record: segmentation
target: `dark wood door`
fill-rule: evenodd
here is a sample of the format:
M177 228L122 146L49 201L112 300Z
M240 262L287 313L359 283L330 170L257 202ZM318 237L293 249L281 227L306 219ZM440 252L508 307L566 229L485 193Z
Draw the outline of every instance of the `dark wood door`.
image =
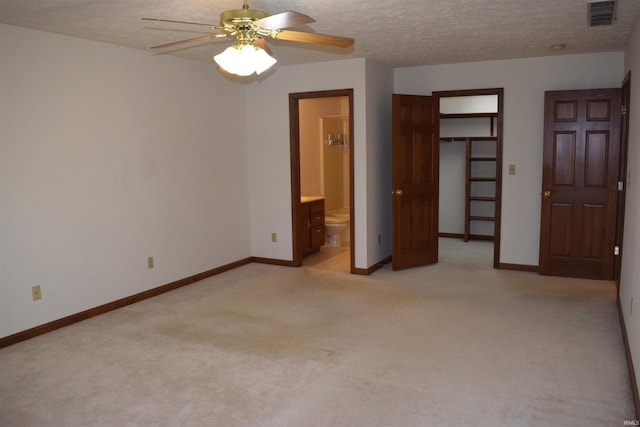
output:
M392 269L400 269L438 262L438 200L439 168L439 145L436 139L438 122L437 118L438 110L432 97L394 94L392 98L392 183L393 187L392 200Z
M540 249L539 274L610 280L613 276L620 150L621 89L545 92L545 112Z

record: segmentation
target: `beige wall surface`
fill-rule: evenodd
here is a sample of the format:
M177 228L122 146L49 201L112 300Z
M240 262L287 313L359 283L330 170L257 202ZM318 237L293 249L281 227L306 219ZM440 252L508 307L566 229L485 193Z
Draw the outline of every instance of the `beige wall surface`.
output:
M629 136L626 189L625 231L622 252L622 270L620 288L620 300L633 360L635 365L636 381L640 372L640 321L636 319L638 310L637 304L640 303L640 265L637 261L640 257L640 194L638 182L640 175L640 17L638 17L631 39L627 46L625 54L625 72L631 72L631 96L629 104ZM632 308L635 300L636 309Z
M0 24L0 247L0 338L250 256L249 202L245 118L245 86L229 83L212 65L105 44ZM43 298L33 303L30 287L40 284ZM147 260L153 255L156 267L147 270Z

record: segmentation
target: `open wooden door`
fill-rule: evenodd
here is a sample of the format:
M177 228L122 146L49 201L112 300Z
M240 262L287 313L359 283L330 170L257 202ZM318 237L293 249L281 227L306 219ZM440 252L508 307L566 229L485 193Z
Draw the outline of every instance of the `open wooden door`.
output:
M602 90L558 91L545 92L545 112L540 249L539 274L609 280L613 279L620 152L621 89L600 89Z
M392 202L392 266L394 270L438 262L438 196L439 174L439 145L436 139L438 122L437 117L438 109L432 96L399 95L394 94L392 98L392 183L393 187Z

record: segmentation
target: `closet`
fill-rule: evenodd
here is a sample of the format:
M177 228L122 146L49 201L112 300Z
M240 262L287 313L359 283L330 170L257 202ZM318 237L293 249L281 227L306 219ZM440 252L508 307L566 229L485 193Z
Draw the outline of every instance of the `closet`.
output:
M440 97L440 235L446 237L459 237L467 241L471 239L494 240L495 236L499 197L498 178L498 131L498 95L480 95L476 96Z

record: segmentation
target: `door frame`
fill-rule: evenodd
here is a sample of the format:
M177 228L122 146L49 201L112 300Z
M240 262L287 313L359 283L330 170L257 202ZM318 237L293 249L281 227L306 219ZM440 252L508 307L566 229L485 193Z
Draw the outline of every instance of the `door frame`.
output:
M497 135L496 142L496 179L494 237L494 245L493 268L500 268L501 215L502 197L502 176L503 154L503 126L504 104L504 88L490 88L486 89L455 90L445 91L439 91L433 92L439 111L440 98L447 97L455 97L485 95L498 95L498 109L496 121L496 131Z
M355 258L354 181L354 113L353 109L354 103L354 89L339 89L333 90L292 93L289 94L290 155L291 173L292 240L293 261L292 265L298 267L303 265L302 249L298 243L299 221L301 206L300 159L300 134L299 101L303 99L332 98L337 97L347 97L349 108L349 130L350 142L348 146L349 155L350 227L350 273L354 274Z
M625 211L626 198L628 181L627 180L627 166L629 137L630 98L631 84L631 73L629 70L624 79L621 88L621 96L622 108L626 108L621 117L620 140L620 160L619 179L623 184L623 190L618 192L616 231L616 238L615 243L620 249L620 254L614 258L614 266L613 277L619 293L621 272L622 266L622 253L624 250L623 241L624 233Z

